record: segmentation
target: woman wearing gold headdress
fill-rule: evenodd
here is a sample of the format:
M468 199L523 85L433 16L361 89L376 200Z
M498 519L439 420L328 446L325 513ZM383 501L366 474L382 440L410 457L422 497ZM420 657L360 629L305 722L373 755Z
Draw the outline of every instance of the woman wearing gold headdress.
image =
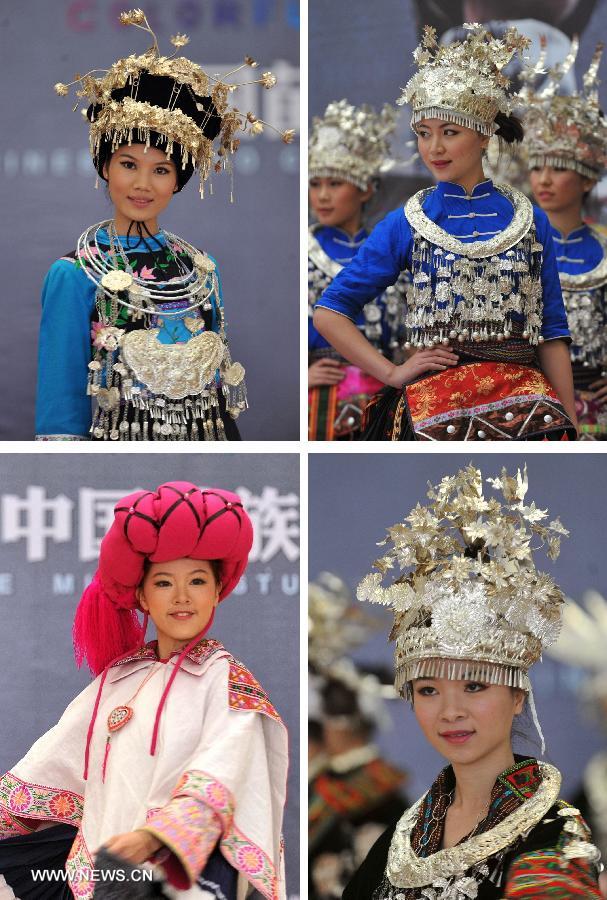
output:
M53 263L44 282L39 349L36 433L39 440L238 440L235 418L246 406L244 367L230 358L218 269L214 258L160 227L157 218L198 169L201 195L209 174L223 170L239 144L237 132L247 129L254 134L264 128L252 114L242 115L227 102L234 85L210 75L185 57L161 56L156 39L142 10L121 13L121 24L138 27L152 35L154 43L144 54L119 60L99 78L90 73L78 79L78 95L89 103L85 113L90 123L90 150L99 176L106 180L114 211L112 219L89 227L79 238L76 250ZM267 88L276 82L269 71L257 81ZM177 49L189 41L184 34L170 39ZM59 95L67 95L70 86L59 83L54 87ZM257 65L249 57L242 67ZM285 132L282 139L290 142L291 132ZM96 407L91 418L91 396Z
M485 179L481 158L493 133L509 143L522 140L521 123L511 115L511 103L502 69L529 42L511 27L500 41L475 23L464 42L438 48L433 28L426 29L423 45L413 54L421 69L408 83L399 102L411 102L420 155L439 183L436 187L419 192L380 223L350 265L337 276L316 305L315 324L328 341L348 359L387 385L368 407L365 440L525 440L573 438L576 432L572 377L568 351L569 336L548 221L520 192ZM411 271L413 283L406 320L408 359L399 366L379 355L356 329L353 320L365 303L395 281L403 268Z
M571 67L577 55L578 43L574 38L572 49L563 65L551 70L547 82L537 94L529 83L521 92L528 106L525 122L530 184L536 201L548 216L557 250L556 258L572 339L570 350L581 439L607 440L607 236L583 221L583 207L585 198L603 174L607 163L607 125L599 105L596 79L603 46L597 49L588 71L584 76L584 90L572 95L555 94L559 83Z
M317 330L312 323L314 305L335 276L352 260L368 236L363 220L364 205L373 194L375 181L388 158L390 137L395 127L395 109L386 103L378 114L369 106L355 107L344 100L329 104L322 118L314 119L310 140L308 166L310 208L318 223L310 227L308 241L308 292L309 315L308 340L309 436L311 440L353 439L359 434L364 410L369 400L382 386L381 382L346 361ZM356 318L356 325L374 347L388 359L394 359L404 335L405 287L403 278L368 303Z
M366 576L359 586L358 597L394 608L396 688L408 697L426 740L449 762L427 793L381 836L344 892L344 900L486 900L600 898L597 883L598 852L578 811L559 799L561 773L548 763L513 754L511 739L512 722L527 702L541 737L528 671L559 633L562 593L550 576L535 569L530 542L545 544L550 557L557 555L560 536L567 533L557 519L545 526L535 504L525 505L526 474L488 480L504 497L484 497L482 473L471 466L430 489L428 507L417 506L403 522L388 531L387 552L376 563L379 572ZM401 575L387 587L382 586L384 573L400 567Z

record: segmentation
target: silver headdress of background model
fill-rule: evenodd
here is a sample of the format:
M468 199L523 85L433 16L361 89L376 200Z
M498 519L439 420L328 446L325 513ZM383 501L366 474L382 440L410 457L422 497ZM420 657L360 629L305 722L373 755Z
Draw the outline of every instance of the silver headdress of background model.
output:
M561 536L569 534L558 519L547 522L548 514L533 503L524 505L528 485L526 470L511 478L504 468L500 477L486 480L502 497L484 495L482 472L471 465L428 489L429 505L417 505L403 521L393 526L380 544L389 548L373 565L378 571L367 575L358 586L357 598L391 607L395 615L391 637L395 642L396 689L403 692L413 679L424 676L471 679L529 689L528 669L539 659L544 648L555 641L559 634L563 595L551 577L535 568L533 552L543 546L551 560L559 556ZM396 569L401 571L387 587L381 582Z
M364 190L381 171L389 167L390 140L396 124L397 111L390 104L385 104L378 114L370 105L355 107L344 99L328 104L323 116L314 118L309 141L309 177L333 177L345 180Z
M313 690L318 690L326 679L335 679L355 693L361 712L380 726L389 721L383 708L383 701L397 698L393 686L385 684L373 673L363 671L350 657L350 653L367 642L373 635L383 630L384 624L379 618L367 615L355 604L352 592L343 580L333 573L323 572L308 587L308 656L311 669L310 682ZM320 702L315 699L314 705L320 709Z
M523 147L527 154L529 168L548 166L573 170L586 177L595 180L600 178L607 165L607 123L600 108L598 89L598 71L604 45L598 44L589 67L583 78L583 89L571 95L558 94L559 84L576 60L579 44L576 36L572 41L571 50L564 61L550 69L541 89L535 93L533 85L537 75L543 72L541 65L546 52L543 45L539 64L520 75L524 84L518 96L524 108L525 139Z
M588 677L582 693L585 698L594 702L601 699L607 704L607 600L596 591L588 591L583 595L584 606L568 598L563 609L563 626L558 640L548 651L550 656L564 663L586 670ZM604 725L604 714L600 717Z
M590 590L583 595L584 606L568 599L563 609L563 627L558 640L548 651L549 655L563 663L583 669L588 673L581 686L580 693L583 705L591 720L605 731L607 723L607 600L597 592ZM607 749L602 749L593 755L584 770L583 783L593 836L603 858L607 858Z
M432 26L425 26L422 42L412 54L419 70L408 82L397 101L398 105L410 104L413 109L411 122L412 126L424 118L439 118L448 120L491 136L497 129L494 119L499 112L509 116L512 110L512 98L507 91L510 81L502 72L516 53L521 53L530 43L529 39L520 34L515 27L509 28L500 40L478 23L465 23L463 27L470 32L465 40L442 46L438 45L436 31Z

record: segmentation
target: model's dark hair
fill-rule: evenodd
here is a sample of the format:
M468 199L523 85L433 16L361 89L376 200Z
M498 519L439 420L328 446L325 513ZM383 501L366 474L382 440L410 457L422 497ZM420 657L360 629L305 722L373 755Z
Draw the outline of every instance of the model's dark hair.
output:
M221 560L215 559L206 560L210 566L217 584L220 584L222 580L222 571ZM144 560L142 581L148 573L152 564L147 556Z
M496 116L494 121L498 127L496 135L508 143L521 142L524 136L524 128L520 119L513 115L508 116L500 112Z
M373 732L373 723L361 712L356 692L337 679L328 678L321 690L323 716L330 718L339 718L344 717L350 719L351 731L368 738Z

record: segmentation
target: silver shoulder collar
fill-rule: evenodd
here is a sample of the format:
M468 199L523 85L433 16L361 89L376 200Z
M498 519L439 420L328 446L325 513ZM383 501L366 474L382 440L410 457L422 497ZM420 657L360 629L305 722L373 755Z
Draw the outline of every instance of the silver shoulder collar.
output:
M497 184L493 186L514 205L514 214L511 223L496 236L485 241L463 242L433 222L424 212L422 206L427 196L437 188L433 187L421 190L411 197L405 205L404 212L409 222L418 233L432 244L450 252L473 259L484 258L507 251L520 241L530 229L533 223L533 207L527 197L519 191L509 186Z

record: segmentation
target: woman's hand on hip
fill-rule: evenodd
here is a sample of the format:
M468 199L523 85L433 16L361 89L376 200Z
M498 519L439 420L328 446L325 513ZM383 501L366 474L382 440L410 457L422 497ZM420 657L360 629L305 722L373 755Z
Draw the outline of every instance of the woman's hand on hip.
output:
M594 395L592 399L596 402L600 402L601 406L607 404L607 377L601 377L589 386Z
M439 346L431 349L424 349L416 351L405 363L394 367L389 376L388 384L393 387L399 388L406 384L410 383L426 373L443 371L453 366L457 365L459 357L451 347Z
M132 864L138 865L149 859L162 846L162 842L152 834L144 830L136 830L131 832L120 834L109 839L104 845L106 850Z
M312 363L308 368L308 388L310 389L315 387L339 384L345 378L344 365L340 362L330 358L322 358Z

